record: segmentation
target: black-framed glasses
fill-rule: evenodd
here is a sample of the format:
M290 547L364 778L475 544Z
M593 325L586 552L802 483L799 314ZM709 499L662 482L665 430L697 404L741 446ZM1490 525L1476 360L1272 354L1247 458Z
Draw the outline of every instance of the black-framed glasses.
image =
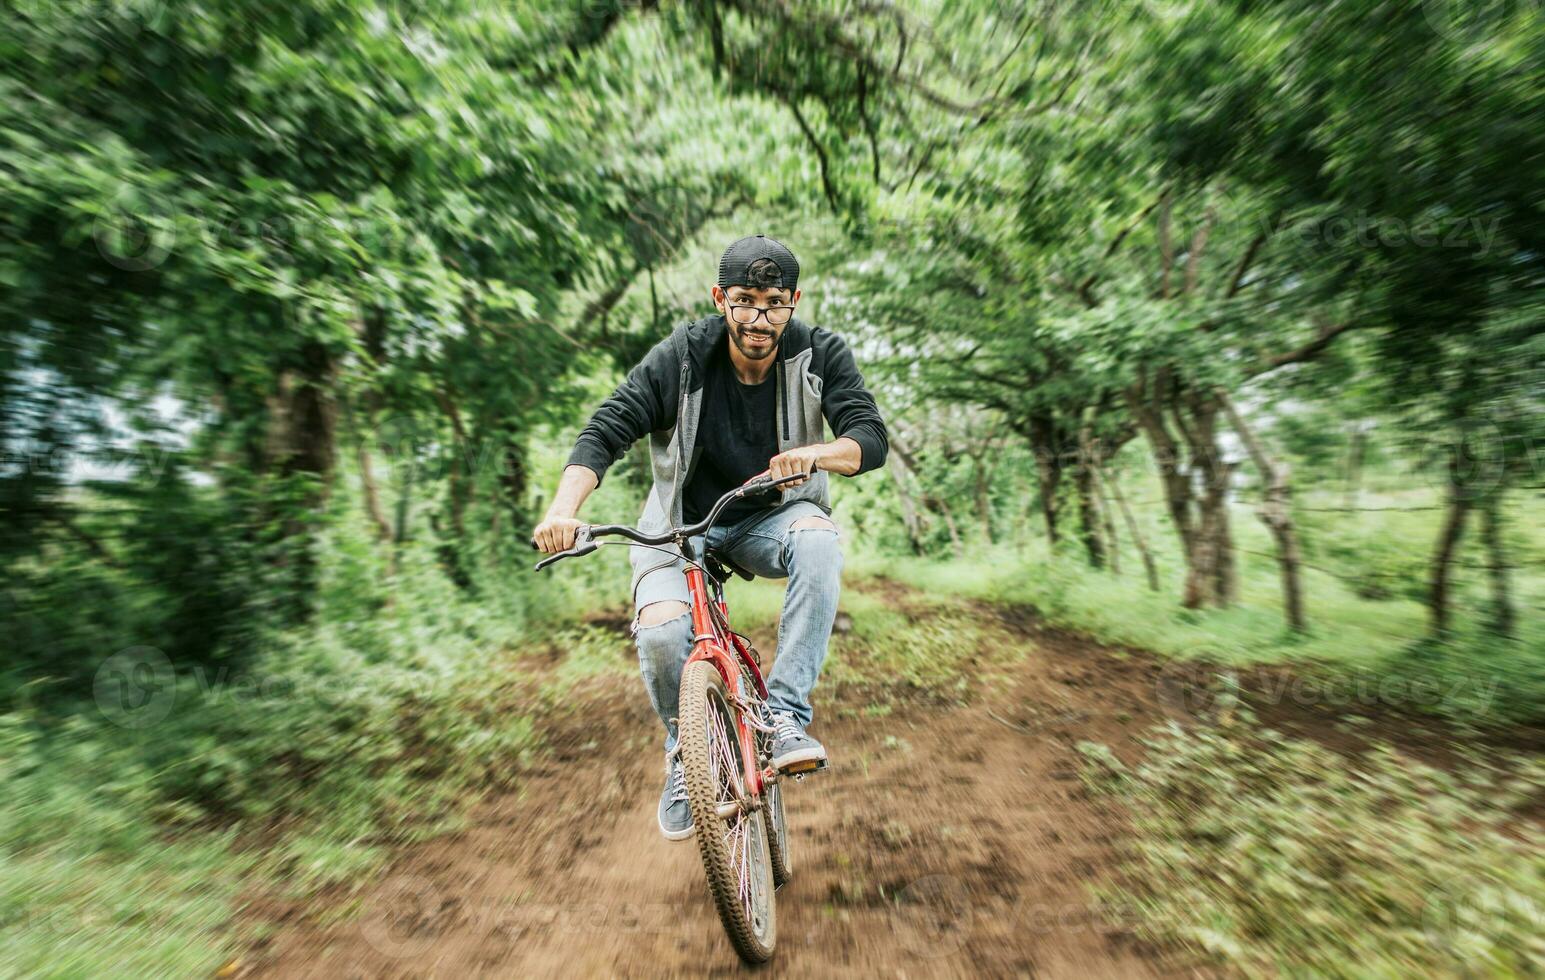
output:
M746 305L728 304L730 318L740 325L754 324L764 313L770 325L781 325L787 323L796 307L789 305L783 305L764 307Z

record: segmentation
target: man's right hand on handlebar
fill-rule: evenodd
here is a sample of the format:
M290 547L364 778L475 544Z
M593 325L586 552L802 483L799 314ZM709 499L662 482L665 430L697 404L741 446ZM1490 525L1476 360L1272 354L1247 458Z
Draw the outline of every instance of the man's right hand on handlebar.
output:
M536 548L543 553L551 554L572 549L575 544L577 531L585 523L575 518L549 515L533 529L532 540Z

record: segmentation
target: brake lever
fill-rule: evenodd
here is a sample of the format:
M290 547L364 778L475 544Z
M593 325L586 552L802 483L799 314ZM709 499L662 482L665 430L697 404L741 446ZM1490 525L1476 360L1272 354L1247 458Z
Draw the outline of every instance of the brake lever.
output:
M539 571L549 565L566 558L582 556L597 550L599 542L587 542L582 545L578 545L573 549L556 553L536 563L533 568L534 571Z

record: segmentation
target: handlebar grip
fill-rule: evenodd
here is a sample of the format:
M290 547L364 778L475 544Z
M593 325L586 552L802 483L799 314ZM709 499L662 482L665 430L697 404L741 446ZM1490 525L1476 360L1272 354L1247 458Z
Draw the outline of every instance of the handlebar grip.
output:
M769 471L765 470L751 478L742 485L742 489L749 489L765 482L766 486L770 488L798 479L812 478L819 470L818 465L812 464L810 470L803 474L792 474L775 480L770 477Z

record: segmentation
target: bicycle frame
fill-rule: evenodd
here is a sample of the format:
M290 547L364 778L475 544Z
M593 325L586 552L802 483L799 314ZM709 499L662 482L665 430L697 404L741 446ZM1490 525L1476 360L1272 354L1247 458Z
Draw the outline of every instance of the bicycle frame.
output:
M723 495L704 520L689 528L673 528L668 535L647 535L633 528L616 525L597 525L582 529L574 547L537 562L537 571L561 559L593 553L599 545L593 538L614 533L650 547L673 542L686 562L685 576L691 601L691 620L694 633L692 649L684 665L697 661L710 660L723 680L736 706L736 733L747 778L746 791L754 808L759 805L765 787L778 780L778 772L770 767L763 771L758 764L754 726L747 723L748 705L741 666L755 683L755 696L764 701L768 694L763 674L747 643L728 626L727 609L719 582L711 592L702 566L695 558L691 535L706 533L723 507L735 498L766 491L815 473L814 467L809 472L772 479L765 472Z
M690 559L685 575L691 600L691 618L695 642L686 664L705 659L712 662L736 702L736 734L742 756L743 769L747 776L746 792L754 801L762 796L765 780L756 755L754 730L746 722L746 692L742 690L743 675L739 667L743 664L756 685L756 697L765 700L768 695L763 676L756 660L738 634L721 626L721 621L727 622L727 605L721 593L716 597L710 596L705 574L701 566L691 560L690 545L683 541L683 553ZM718 620L714 617L711 603L717 606Z

